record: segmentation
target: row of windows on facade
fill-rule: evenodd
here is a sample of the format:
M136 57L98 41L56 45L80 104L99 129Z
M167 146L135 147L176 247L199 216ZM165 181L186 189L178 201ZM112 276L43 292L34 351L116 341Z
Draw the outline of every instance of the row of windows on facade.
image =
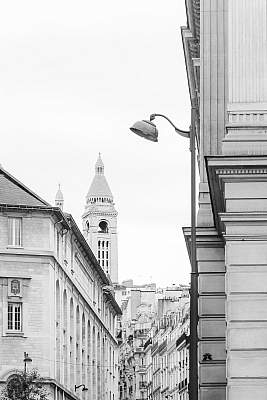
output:
M56 343L57 365L57 371L56 376L59 381L62 375L64 384L68 386L73 390L73 382L83 381L89 389L87 395L91 398L98 399L102 398L104 387L109 387L114 380L115 368L115 353L110 341L102 336L90 319L80 308L79 305L75 305L72 296L68 302L66 290L64 290L62 301L61 300L59 285L57 280L56 287L56 321L57 339ZM109 385L107 381L107 376L108 371L111 373ZM69 354L69 362L73 367L68 370L68 359L67 354ZM60 356L60 349L62 348L63 360ZM61 337L61 328L63 334ZM61 363L63 361L61 368Z
M22 303L8 302L8 332L22 332ZM96 341L96 335L93 327L92 334L92 343L93 357L96 358L96 350L99 345L99 333L97 344ZM106 349L106 356L109 351L109 365L109 367L113 366L113 375L114 373L114 350L113 353L110 347L108 352L108 346ZM96 379L96 373L93 371L91 371L91 366L89 369L89 374L93 372L92 381L96 389L97 384ZM78 356L79 352L79 346L77 342L76 347L76 362L78 367L80 361ZM70 352L70 361L73 362L73 354L72 341L70 338L70 346L72 349ZM83 372L82 376L84 381L85 373L83 366L85 364L85 360L82 355L82 366ZM66 385L66 371L67 361L65 358L64 375L64 382ZM87 361L88 367L90 362L89 355L88 353ZM63 347L63 352L65 355L66 346L65 344ZM102 352L102 364L104 359L104 358L103 347ZM57 379L60 375L59 369L57 372ZM65 328L63 331L63 339L65 336ZM72 373L72 381L74 378L73 371ZM98 386L98 392L100 392L100 388ZM90 331L90 324L89 327L88 334ZM88 338L90 341L90 333ZM57 363L58 368L60 363ZM97 362L94 366L97 367ZM78 328L79 324L75 327ZM66 343L65 339L63 343ZM85 328L83 328L84 333ZM100 377L98 375L98 380ZM81 354L84 355L84 352ZM98 357L99 361L99 354ZM57 352L58 355L58 349Z
M22 246L22 217L9 217L8 220L8 245L18 247ZM109 241L98 241L98 261L102 268L109 274L110 259L110 255L109 254L110 250ZM59 232L57 232L57 241L56 245L57 251L57 256L59 256L60 236ZM66 257L66 248L67 242L65 237L65 242L63 246L64 248L64 257ZM19 331L22 328L18 328Z
M22 218L20 217L12 217L8 218L8 245L15 246L21 246L22 244ZM108 233L109 229L108 224L106 221L100 221L99 226L99 233ZM87 226L89 230L89 223L87 220ZM107 248L108 246L108 241L106 244ZM98 241L98 245L100 246L100 244ZM104 242L102 244L104 247Z
M98 287L96 280L91 278L89 280L86 275L81 272L83 268L75 267L75 262L71 270L76 273L76 277L82 280L84 285L86 281L88 285L88 289L87 293L91 300L93 301L94 305L97 305L99 313L101 312L104 317L104 305L103 298L101 295L102 290L101 287ZM57 230L56 238L56 242L57 256L60 260L60 256L61 254L64 260L65 267L67 265L65 262L68 258L67 251L67 239L66 235L61 235ZM83 263L79 256L77 257L75 254L76 261L83 267ZM98 262L105 271L105 269L98 256ZM103 247L106 251L106 241L103 241ZM106 267L106 273L109 273L109 263ZM60 249L62 249L62 254L60 250ZM109 246L107 248L109 251Z
M7 310L8 316L7 320L8 320L7 328L8 332L22 332L22 302L15 302L11 301L13 302L8 302L8 305ZM104 313L105 321L108 325L109 329L113 332L115 327L115 321L114 316L113 318L111 314L107 309Z

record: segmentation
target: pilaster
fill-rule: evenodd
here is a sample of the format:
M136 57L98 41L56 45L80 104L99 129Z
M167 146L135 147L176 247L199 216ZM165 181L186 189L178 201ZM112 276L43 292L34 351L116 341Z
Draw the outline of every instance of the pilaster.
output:
M227 61L227 12L228 2L220 0L204 0L200 2L200 132L199 155L199 167L200 175L199 198L198 226L213 226L213 222L212 213L208 188L204 157L208 155L221 154L222 148L222 141L225 135L227 95L227 70L228 66Z
M215 228L207 227L197 228L196 236L197 244L198 285L198 306L199 310L198 333L198 351L199 369L198 373L199 377L199 400L209 400L213 399L220 400L225 400L226 374L225 358L226 360L225 341L226 324L225 321L225 271L224 242L218 235ZM190 228L183 228L189 254L190 256ZM206 359L205 354L210 354L210 359Z
M267 266L267 157L262 156L238 157L225 157L207 157L207 166L215 223L218 231L222 234L225 242L225 258L226 272L225 279L227 335L226 339L227 361L227 400L236 400L241 398L246 400L254 398L261 399L266 397L267 384Z
M266 0L230 0L228 6L228 95L226 136L224 140L222 149L224 154L230 155L235 154L241 155L256 154L267 154L267 45L266 47L267 33L266 27L267 21L267 4Z

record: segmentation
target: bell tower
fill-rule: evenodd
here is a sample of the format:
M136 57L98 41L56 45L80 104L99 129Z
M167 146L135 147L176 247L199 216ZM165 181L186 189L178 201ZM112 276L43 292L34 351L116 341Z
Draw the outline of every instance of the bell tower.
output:
M118 263L117 228L117 212L114 207L113 196L110 189L104 174L104 165L99 152L99 156L95 165L95 175L86 197L85 211L82 217L83 223L83 232L85 237L100 265L106 274L108 274L113 284L118 282Z

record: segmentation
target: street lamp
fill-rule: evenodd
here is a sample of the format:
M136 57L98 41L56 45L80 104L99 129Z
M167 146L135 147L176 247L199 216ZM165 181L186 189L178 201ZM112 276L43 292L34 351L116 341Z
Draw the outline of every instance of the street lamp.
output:
M130 129L131 131L140 136L148 140L156 142L158 141L158 131L155 124L151 122L158 116L165 118L174 128L177 133L182 136L188 138L190 137L190 131L187 131L181 130L174 125L170 119L166 116L162 114L152 114L150 115L150 119L148 122L147 120L137 121Z
M82 391L86 391L89 389L83 384L79 385L75 385L75 393L77 389L81 387L83 387L82 390Z
M189 400L198 400L198 356L197 351L198 335L197 331L198 319L198 271L196 257L196 175L195 171L196 167L195 162L195 130L196 108L193 103L191 110L191 124L189 132L177 128L169 118L162 114L150 114L150 120L144 120L136 122L130 129L134 133L144 138L154 142L158 142L158 131L155 124L152 121L158 116L166 119L174 128L179 135L190 139L191 167L191 241L190 245L191 249L190 254L191 267L190 292L190 336L189 359Z
M29 356L28 353L24 352L24 361L23 359L24 363L24 372L26 376L27 368L27 363L32 362L32 360Z

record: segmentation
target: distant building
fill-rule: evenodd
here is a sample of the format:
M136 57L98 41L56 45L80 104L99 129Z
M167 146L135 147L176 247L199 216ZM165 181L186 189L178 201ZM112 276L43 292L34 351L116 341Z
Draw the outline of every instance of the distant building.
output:
M26 351L33 361L27 368L37 368L44 378L52 400L73 400L79 398L85 400L118 400L118 356L116 334L116 316L121 313L110 288L111 282L100 266L87 242L77 226L71 215L63 212L63 195L59 191L56 197L57 207L53 207L1 168L0 173L0 329L0 380L3 384L19 369L23 368L23 356ZM75 386L83 385L89 390L82 391L82 386L75 391Z
M189 286L174 286L169 288L157 289L154 287L149 289L149 285L142 285L139 287L132 285L128 293L128 297L122 304L122 315L121 319L122 341L120 348L120 400L162 399L169 394L170 387L169 362L171 351L169 351L169 343L174 344L177 359L179 355L176 347L176 341L185 330L188 336L189 322L188 318L189 302Z
M104 165L100 155L95 165L95 175L86 197L85 211L83 215L83 233L104 272L109 275L113 283L118 283L118 254L117 231L117 212L115 208L111 191L104 174Z
M189 323L189 303L188 301L180 311L179 319L179 323L175 326L170 335L168 344L167 345L168 371L168 399L173 400L188 400L189 396L188 390L189 380L189 342L190 338Z

